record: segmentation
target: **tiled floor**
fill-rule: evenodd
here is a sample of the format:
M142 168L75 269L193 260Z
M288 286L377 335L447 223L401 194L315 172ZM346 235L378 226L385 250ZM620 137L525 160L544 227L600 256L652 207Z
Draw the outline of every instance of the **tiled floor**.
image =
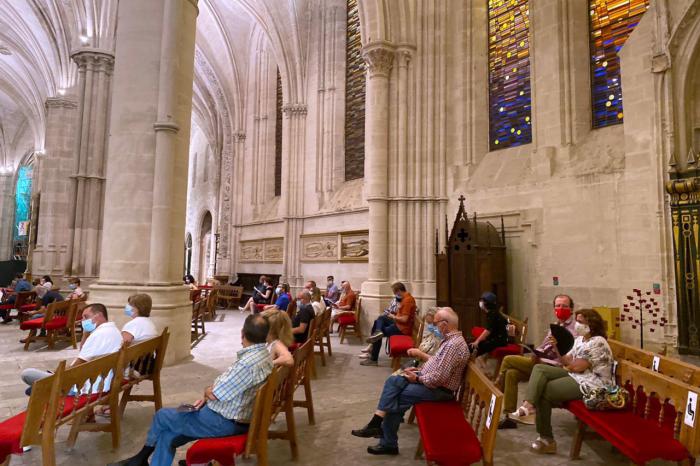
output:
M326 368L318 365L318 378L312 381L317 425L308 425L305 411L298 408L295 413L300 449L299 461L292 464L288 444L279 440L270 440L269 447L271 464L326 465L419 465L425 463L412 459L419 434L415 425L402 425L400 432L400 455L396 457L372 457L365 450L373 441L350 436L350 430L364 425L371 416L384 379L390 372L388 361L383 356L378 367L361 367L356 356L361 344L354 338L340 346L334 337L334 354ZM221 311L216 322L207 323L207 335L193 350L191 360L163 369L164 402L166 406L175 406L183 402L192 402L214 378L231 364L240 345L240 329L242 318L238 311ZM122 445L118 451L112 451L110 435L101 433L81 433L73 451L66 451L65 442L67 428L58 431L57 465L102 465L131 455L141 447L153 413L152 404L131 403L127 408L122 427ZM26 398L18 373L25 367L53 368L60 359L73 359L78 351L71 349L49 350L37 346L25 353L17 340L22 336L15 323L0 327L0 344L4 357L4 364L0 366L0 419L4 419L24 409ZM556 409L553 418L560 454L542 457L529 453L526 448L536 436L533 426L525 426L516 430L498 431L495 465L530 465L545 466L570 464L567 455L575 425L572 415ZM630 463L600 438L591 437L585 441L579 465L621 465ZM35 449L21 456L13 456L11 465L37 465L41 463L39 451ZM240 460L239 464L255 464L254 460ZM178 453L179 459L184 457L184 446Z

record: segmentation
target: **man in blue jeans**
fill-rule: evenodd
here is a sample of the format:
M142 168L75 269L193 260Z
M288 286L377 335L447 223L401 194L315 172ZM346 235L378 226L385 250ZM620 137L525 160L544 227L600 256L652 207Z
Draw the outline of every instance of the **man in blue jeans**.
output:
M153 455L150 466L171 466L177 446L195 439L239 435L248 431L257 390L266 381L272 370L272 362L265 344L269 328L266 320L261 315L251 314L246 318L242 331L243 349L237 353L237 361L214 381L213 385L205 389L204 398L189 406L183 405L182 409L164 408L157 412L150 427L145 444L141 451L133 457L112 464L123 466L148 466L148 458Z
M401 375L390 376L385 382L377 408L372 419L364 428L352 431L352 435L365 438L380 437L380 444L366 448L368 453L378 455L398 455L398 429L405 412L414 404L424 401L446 401L454 399L454 394L462 383L466 366L469 358L469 350L462 334L458 329L458 315L450 308L439 308L434 321L439 330L445 337L435 355L430 356L415 349L409 349L409 355L425 361L423 368L406 368Z

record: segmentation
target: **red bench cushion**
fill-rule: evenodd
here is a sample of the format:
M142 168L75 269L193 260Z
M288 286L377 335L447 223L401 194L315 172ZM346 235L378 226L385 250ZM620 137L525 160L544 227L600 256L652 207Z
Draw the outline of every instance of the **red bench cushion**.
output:
M472 336L475 338L477 338L484 332L485 328L478 326L474 326L476 327L472 327L471 332Z
M354 314L343 314L339 316L338 317L338 323L343 326L347 325L351 325L356 323L355 316Z
M66 327L67 323L67 317L63 316L60 316L53 319L45 325L46 330L53 330L62 328ZM34 319L30 320L21 323L20 328L21 330L40 329L44 321L44 317Z
M4 305L0 305L0 310L10 310L15 309L15 305L13 304L2 304Z
M414 347L413 338L409 336L403 335L394 335L389 338L390 357L397 357L406 356L407 350Z
M495 349L489 353L490 356L497 359L502 359L506 356L511 355L518 355L522 354L522 347L517 344L509 344L505 346L499 347Z
M482 457L481 445L476 434L464 416L461 405L457 402L423 402L415 405L415 413L423 445L426 460L435 462L443 466L458 466L467 465L479 462Z
M37 303L29 303L31 304L26 304L19 307L19 310L22 311L30 311L35 310L39 308L39 304Z
M292 352L296 351L301 345L301 343L295 342L288 347L288 349L291 353Z
M640 464L656 459L663 459L669 461L681 461L691 456L683 444L673 438L673 433L671 429L659 426L657 422L635 415L631 410L615 411L593 411L586 408L582 401L578 400L566 403L565 407L579 419L585 423L636 463Z
M241 435L226 437L201 439L197 441L187 450L186 457L187 465L196 464L206 464L213 460L217 461L224 466L231 466L235 465L234 456L242 454L244 452L247 439L247 433Z
M18 454L22 453L22 447L20 443L22 432L24 426L26 415L26 410L12 417L0 422L0 463L4 462L7 456L11 454ZM77 406L75 403L76 398L72 397L65 397L62 415L66 417L74 408L77 409L86 404L88 397L82 396L78 398Z

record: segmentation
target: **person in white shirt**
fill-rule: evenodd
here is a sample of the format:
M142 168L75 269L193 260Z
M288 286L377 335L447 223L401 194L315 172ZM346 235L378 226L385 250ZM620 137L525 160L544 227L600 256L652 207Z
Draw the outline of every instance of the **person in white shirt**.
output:
M131 320L124 325L122 329L122 338L127 344L131 344L159 336L158 332L152 320L149 318L152 307L152 300L149 294L140 293L130 296L124 310L126 316L131 317Z
M106 307L98 302L89 305L84 309L81 324L85 333L89 333L89 337L85 341L81 348L77 358L72 362L71 367L79 365L105 355L111 354L119 351L123 342L121 334L114 323L109 321ZM35 381L50 376L52 372L29 368L22 371L21 380L30 387L26 390L27 395L31 394L31 387ZM108 390L111 374L104 386L104 390Z

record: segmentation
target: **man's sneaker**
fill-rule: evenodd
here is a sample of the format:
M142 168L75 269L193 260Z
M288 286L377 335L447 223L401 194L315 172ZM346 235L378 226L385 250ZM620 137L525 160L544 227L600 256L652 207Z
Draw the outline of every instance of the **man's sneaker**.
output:
M382 336L383 338L383 334L382 332L378 332L373 335L369 337L366 339L366 343L371 344L377 341L381 340Z
M376 366L378 365L378 361L373 360L369 358L367 358L360 362L360 365L363 366Z

